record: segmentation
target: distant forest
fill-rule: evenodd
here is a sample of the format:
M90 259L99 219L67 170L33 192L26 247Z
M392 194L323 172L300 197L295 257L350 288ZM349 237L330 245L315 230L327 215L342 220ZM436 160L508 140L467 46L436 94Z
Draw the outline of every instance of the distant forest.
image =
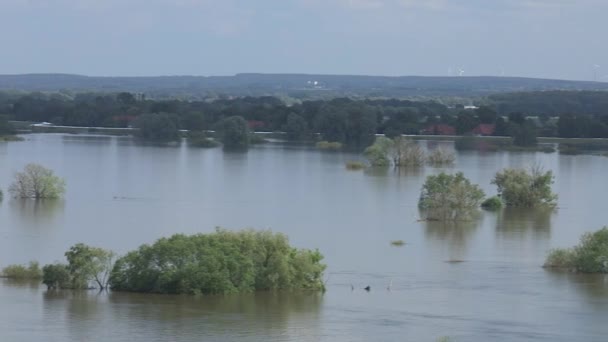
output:
M479 108L470 108L462 105L448 106L435 101L383 100L355 100L347 98L307 101L288 104L276 97L242 97L209 101L151 100L126 92L111 94L82 93L71 97L60 93L0 93L0 115L16 121L49 122L56 125L91 127L130 127L135 119L143 114L156 113L165 113L177 128L194 131L213 130L222 119L233 116L244 117L251 130L272 132L279 131L287 132L290 139L301 140L308 138L313 133L321 133L325 140L336 141L355 146L368 146L372 135L380 132L392 137L401 134L473 134L515 136L521 130L533 130L540 136L608 138L608 92L574 91L539 92L500 94L481 99Z

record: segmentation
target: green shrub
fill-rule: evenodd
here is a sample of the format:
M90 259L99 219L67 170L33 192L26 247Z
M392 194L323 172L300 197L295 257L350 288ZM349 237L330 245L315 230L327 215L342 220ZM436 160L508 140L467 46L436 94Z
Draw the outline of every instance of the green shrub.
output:
M355 171L356 170L360 170L365 168L365 163L358 161L347 161L346 164L346 169Z
M573 269L575 268L574 261L574 254L572 249L554 249L548 254L547 258L543 267L550 268L556 268Z
M378 167L382 167L389 166L391 162L388 155L394 143L391 139L384 137L377 137L374 143L370 146L365 149L364 154L368 160L371 166Z
M427 156L427 163L434 166L441 166L450 165L454 164L455 160L455 154L442 148L436 149Z
M42 278L42 272L37 262L31 261L28 266L22 265L12 265L5 267L2 271L2 276L7 278L23 280L33 280Z
M393 240L395 241L391 241L391 245L394 246L398 247L403 246L406 244L405 241L401 240Z
M160 239L152 245L144 245L116 261L110 277L111 288L116 291L180 294L210 294L244 292L259 290L298 289L325 290L322 278L325 265L320 262L324 258L319 252L291 247L285 235L266 231L258 231L248 230L233 232L218 228L215 233L188 236L179 234Z
M497 196L495 196L489 198L482 202L481 206L483 209L490 210L497 210L501 208L502 208L503 204L501 198Z
M579 244L571 249L559 249L551 251L547 258L544 266L551 268L563 268L585 273L608 273L608 227L605 227L598 231L593 233L587 233L583 235Z
M43 278L42 282L46 285L48 289L70 288L70 274L67 265L61 264L50 264L44 266L42 270L43 274Z
M469 219L477 210L484 197L484 193L478 185L473 184L460 172L453 175L442 173L435 175L428 176L423 186L419 202L419 207L428 211L427 217L438 220L445 221L456 221Z
M497 185L498 193L501 197L507 206L518 207L534 207L543 205L552 207L556 205L557 195L552 192L551 186L554 181L554 177L551 171L544 172L540 167L534 167L529 170L521 169L506 169L497 173L491 184Z
M325 141L321 141L316 143L316 147L319 149L324 150L340 150L343 148L343 144L339 142L331 142Z

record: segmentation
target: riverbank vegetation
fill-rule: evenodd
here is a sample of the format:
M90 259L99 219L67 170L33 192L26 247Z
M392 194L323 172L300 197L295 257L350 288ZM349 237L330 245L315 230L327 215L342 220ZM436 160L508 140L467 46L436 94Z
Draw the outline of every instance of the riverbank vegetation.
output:
M427 212L427 217L434 220L445 221L458 221L467 220L473 217L478 210L479 206L485 195L479 186L471 183L461 172L454 174L447 174L442 172L441 174L428 176L422 188L419 203L419 207Z
M122 92L114 94L104 93L83 93L73 94L51 93L9 94L0 97L0 112L11 120L34 122L46 122L56 125L83 127L104 127L121 128L142 126L139 117L152 114L161 115L167 131L174 129L199 131L216 130L223 120L232 116L241 116L252 131L273 132L284 131L289 140L313 140L313 133L319 133L322 140L339 142L351 148L363 149L373 143L375 134L384 134L391 138L407 134L503 136L511 139L511 145L522 147L533 147L536 143L536 136L576 138L608 138L608 117L599 105L608 102L608 95L604 93L584 92L563 92L558 96L551 92L543 93L522 93L498 95L479 100L480 106L447 105L434 101L417 101L390 99L360 99L338 98L323 100L286 102L274 96L226 98L219 97L204 101L191 101L172 99L157 100ZM562 101L566 98L572 98L560 109L537 100L548 96ZM580 98L593 98L593 104L582 104ZM168 132L162 139L174 138L174 133Z
M426 163L433 166L445 166L452 165L455 160L455 154L441 148L436 149L427 155L423 149L413 140L402 137L396 137L391 139L386 137L377 137L374 144L365 149L364 155L372 166L380 167L392 165L396 167L418 167L422 166Z
M39 266L38 262L33 261L26 265L10 265L2 269L1 277L12 279L19 280L38 280L42 279L42 272Z
M554 182L554 176L552 171L544 171L539 165L528 169L506 169L497 173L492 181L497 187L498 193L505 205L512 207L528 207L547 206L552 207L556 206L558 196L552 192L552 185Z
M550 252L543 267L549 268L562 269L576 272L587 273L608 273L608 227L605 227L600 230L593 233L587 233L583 235L579 244L573 248L561 249L556 249Z
M53 171L38 164L27 164L23 171L15 174L13 183L10 186L8 190L11 195L16 198L49 199L59 198L62 197L65 191L65 181L61 178L55 175Z
M145 245L117 260L110 277L111 289L118 291L179 294L208 294L246 292L260 290L299 289L324 290L322 278L325 265L321 263L323 257L319 252L291 247L285 235L268 231L259 231L247 230L235 232L218 228L214 234L180 235L160 239L151 245Z

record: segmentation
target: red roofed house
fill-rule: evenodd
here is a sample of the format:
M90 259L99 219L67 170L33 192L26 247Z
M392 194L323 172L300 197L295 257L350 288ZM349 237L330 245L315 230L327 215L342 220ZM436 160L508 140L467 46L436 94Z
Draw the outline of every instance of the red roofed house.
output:
M454 127L444 124L435 124L426 128L421 131L421 134L440 135L455 135L456 131Z
M475 135L490 136L494 134L495 130L495 124L480 124L471 131Z

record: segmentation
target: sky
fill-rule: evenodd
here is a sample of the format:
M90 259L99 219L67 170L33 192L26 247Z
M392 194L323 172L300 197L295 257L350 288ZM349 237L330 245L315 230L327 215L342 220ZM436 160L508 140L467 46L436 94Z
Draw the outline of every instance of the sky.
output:
M412 75L435 76L461 75L466 76L495 75L608 81L608 44L605 36L608 31L608 0L132 0L0 0L0 74L39 73L67 73L100 76L229 75L246 72L380 75L399 76Z

